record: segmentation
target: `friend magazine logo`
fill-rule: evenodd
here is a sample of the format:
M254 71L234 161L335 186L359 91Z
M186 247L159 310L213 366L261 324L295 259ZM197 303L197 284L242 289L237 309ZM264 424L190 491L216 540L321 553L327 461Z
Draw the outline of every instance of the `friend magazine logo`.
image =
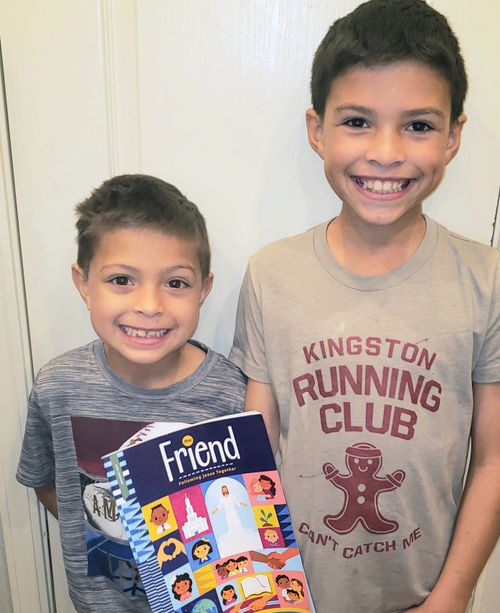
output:
M113 467L116 477L116 485L121 491L124 499L128 499L128 495L135 496L145 504L163 495L216 478L238 473L271 470L274 463L274 458L268 442L263 420L260 414L241 414L234 417L202 422L161 434L150 433L151 437L126 447L107 456ZM133 491L128 492L132 479L134 483ZM137 474L141 475L140 479L134 479Z
M158 445L169 482L180 480L188 473L192 475L202 472L209 467L218 468L232 460L239 460L241 457L232 426L227 427L228 436L222 440L199 441L195 443L193 437L187 433L182 439L182 447L175 449L170 448L172 441L167 440Z

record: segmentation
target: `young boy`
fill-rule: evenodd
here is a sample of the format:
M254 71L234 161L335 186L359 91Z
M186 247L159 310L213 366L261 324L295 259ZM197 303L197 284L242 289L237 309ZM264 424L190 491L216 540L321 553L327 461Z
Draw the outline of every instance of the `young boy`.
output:
M150 610L117 514L101 462L101 456L146 433L151 422L159 421L195 422L242 410L245 386L241 372L223 357L191 338L196 329L200 308L211 289L210 252L205 222L198 209L173 186L150 176L126 175L107 180L77 207L78 259L72 268L73 280L86 305L99 340L73 350L49 362L38 375L30 398L26 430L17 477L22 484L35 488L38 498L59 520L62 545L70 595L79 613L112 613Z
M383 613L409 610L442 613L463 613L474 585L498 537L500 504L500 316L498 251L450 233L422 213L422 201L434 191L459 147L467 80L458 44L444 17L420 0L371 0L333 24L314 56L311 85L313 107L306 114L309 143L323 160L327 181L343 203L339 216L303 234L271 244L251 258L241 292L232 360L250 377L245 406L263 411L274 447L280 451L282 477L318 613ZM472 452L466 486L461 494L470 437Z

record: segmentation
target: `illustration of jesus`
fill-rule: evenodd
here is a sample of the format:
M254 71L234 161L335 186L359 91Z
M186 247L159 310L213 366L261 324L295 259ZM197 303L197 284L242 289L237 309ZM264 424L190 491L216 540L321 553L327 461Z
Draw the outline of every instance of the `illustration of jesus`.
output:
M244 488L238 482L234 481L234 485L230 485L233 491L231 491L226 481L221 485L220 492L216 507L211 512L213 516L220 512L223 517L224 521L217 521L214 516L214 529L216 533L220 552L222 557L239 552L262 547L260 537L254 523L251 511L245 511L249 506L246 502L242 501L234 492L235 486L239 485L245 494Z

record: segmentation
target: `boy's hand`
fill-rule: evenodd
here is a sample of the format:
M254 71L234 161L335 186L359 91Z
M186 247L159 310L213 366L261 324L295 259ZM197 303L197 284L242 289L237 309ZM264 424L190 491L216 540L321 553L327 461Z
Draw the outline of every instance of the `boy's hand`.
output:
M498 410L500 403L500 382L473 385L474 397L474 408L472 430L472 450L468 473L455 530L449 552L440 578L424 603L417 607L408 610L424 613L464 613L467 609L468 600L483 568L497 541L500 531L500 441L500 416Z
M56 490L54 483L49 485L45 485L40 487L34 488L36 495L38 499L51 514L57 519L58 519L57 501Z
M278 405L270 384L264 383L249 379L248 382L244 408L245 411L254 410L261 412L263 416L273 453L277 451L279 446L280 430L280 419Z

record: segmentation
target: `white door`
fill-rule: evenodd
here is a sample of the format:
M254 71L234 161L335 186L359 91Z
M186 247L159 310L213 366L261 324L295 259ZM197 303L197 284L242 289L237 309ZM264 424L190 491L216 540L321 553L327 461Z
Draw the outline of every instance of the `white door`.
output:
M247 0L44 0L0 0L0 25L10 141L4 127L2 176L8 197L0 203L1 275L9 280L11 291L0 296L0 305L23 333L7 339L6 349L26 375L20 383L4 373L5 385L17 406L1 455L5 492L15 492L15 504L28 508L24 522L29 525L34 543L43 541L45 525L37 526L36 505L13 480L25 410L23 402L30 379L29 352L36 372L49 358L94 337L84 307L70 282L69 267L75 257L73 207L106 177L123 172L148 172L175 184L200 206L207 219L214 253L215 288L204 307L197 337L225 353L230 347L238 290L248 255L264 243L300 231L334 214L339 208L324 180L321 164L307 145L303 114L309 104L308 83L312 54L332 20L354 8L359 1ZM444 184L426 205L428 213L450 228L484 242L491 242L499 186L500 124L495 120L500 103L500 90L491 70L500 53L496 29L500 19L500 4L488 0L436 0L431 3L448 16L460 38L469 69L471 87L462 150L450 168ZM30 582L38 582L41 602L47 599L51 584L42 585L43 547L36 545L38 564L27 563L31 554L16 547L14 497L2 495L0 513L6 545L14 610L36 612L32 605L23 609L20 569L31 564ZM57 541L57 525L49 520L54 589L58 612L71 612ZM500 606L493 586L500 576L500 562L493 564L475 604L475 612L491 613Z

